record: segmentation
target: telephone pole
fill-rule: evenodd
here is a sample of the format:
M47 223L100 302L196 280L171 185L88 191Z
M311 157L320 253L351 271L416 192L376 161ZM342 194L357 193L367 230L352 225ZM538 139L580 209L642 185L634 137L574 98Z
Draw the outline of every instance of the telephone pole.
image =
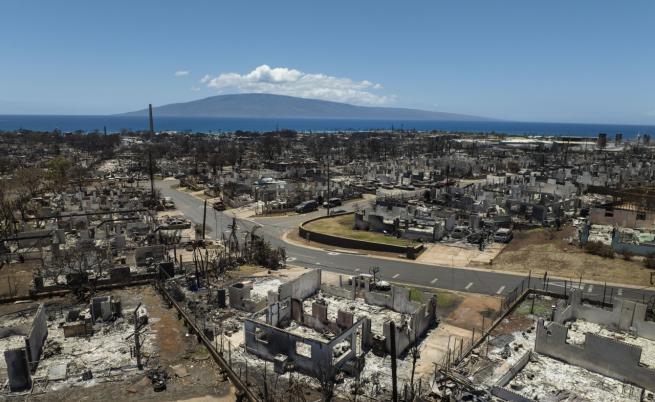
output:
M149 131L151 136L154 135L153 113L152 108L152 104L149 104Z
M141 343L139 330L142 328L139 326L138 317L138 311L141 305L140 302L134 311L134 335L133 333L135 344L135 353L137 361L137 366L139 370L143 370L143 366L141 360Z
M154 207L155 198L154 187L154 175L152 161L152 152L153 151L149 150L149 171L151 187L151 196ZM149 132L151 139L154 135L154 126L153 119L152 104L149 104Z
M205 198L204 205L203 219L202 232L202 239L205 240L205 235L206 221L207 205L207 201Z
M327 214L329 217L330 213L330 163L331 147L328 147L327 160Z

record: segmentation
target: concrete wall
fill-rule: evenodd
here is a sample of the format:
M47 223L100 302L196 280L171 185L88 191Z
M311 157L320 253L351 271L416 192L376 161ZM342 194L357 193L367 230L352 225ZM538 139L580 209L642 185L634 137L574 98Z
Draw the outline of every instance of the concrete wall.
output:
M31 373L35 370L42 352L44 342L48 335L47 324L47 319L44 306L40 305L37 310L31 325L25 337L25 347L7 350L4 353L5 360L7 368L7 373L10 389L12 391L20 391L31 387Z
M499 378L495 385L500 387L504 387L511 382L511 381L527 364L530 360L532 353L529 349L515 364L508 369L508 371Z
M350 300L354 300L356 293L354 289L349 289L342 287L335 286L326 284L321 284L321 291L326 294Z
M389 293L373 292L365 292L364 297L365 301L370 304L387 308L403 314L412 314L416 312L421 305L410 300L410 288L392 286Z
M617 298L611 311L592 306L584 305L581 301L582 293L579 289L572 289L567 302L560 302L555 312L554 321L562 324L567 321L580 318L590 322L605 326L612 329L630 332L650 340L655 340L655 322L651 321L646 321L646 315L647 305L630 300Z
M282 301L274 301L268 305L266 318L266 322L270 325L277 327L282 327L287 326L291 319L291 303L289 299Z
M20 348L16 349L12 349L4 351L4 356L7 368L8 381L10 390L13 392L21 391L30 388L32 383L31 378L30 369L25 348Z
M410 314L410 320L404 325L401 323L395 323L395 337L396 355L399 356L405 353L407 349L421 338L428 329L437 323L436 308L436 296L431 297L427 304L423 305L409 301L409 292L405 293L404 288L395 288L403 290L394 292L394 287L392 287L391 297L385 300L387 303L391 299L391 308L395 311L405 314ZM385 347L387 352L391 353L391 331L389 322L383 323L383 331L385 338ZM372 300L375 302L379 301L380 294L372 292L368 292L364 295L374 295ZM397 307L403 311L396 310L392 307ZM413 307L417 308L410 312Z
M34 318L31 329L26 338L26 348L30 364L30 368L34 370L39 359L46 339L48 334L47 319L44 305L40 305Z
M279 299L283 300L287 298L291 298L299 300L303 300L308 297L316 293L321 287L321 272L320 268L315 270L310 270L293 280L280 285L278 289Z
M621 242L621 236L619 231L615 230L613 235L611 244L614 251L618 253L628 252L634 255L643 256L649 256L655 253L655 246L646 244L641 244L625 243Z
M567 339L568 328L553 321L547 327L542 319L538 321L536 334L535 351L554 358L618 380L630 383L649 390L655 390L655 369L647 368L640 365L642 351L639 347L615 340L590 333L585 333L585 342L582 347L568 344Z
M353 326L354 318L352 313L339 310L335 321L329 321L327 314L327 304L323 304L315 302L312 305L312 314L303 313L300 321L304 325L322 333L330 332L339 335Z
M320 366L324 367L331 366L332 352L328 345L320 341L302 337L268 325L248 319L245 319L244 324L246 351L267 360L276 362L276 372L284 372L286 368L284 366L280 367L279 354L286 356L285 361L292 362L296 371L313 376L317 375L317 368ZM298 353L297 347L297 343L308 346L310 350L310 356L305 356Z
M597 224L617 226L629 228L636 228L651 229L655 228L655 214L651 212L616 209L607 209L604 207L596 207L590 209L590 213L589 215L591 224ZM645 220L637 219L639 211L645 215Z
M276 372L283 373L287 368L287 364L292 364L294 370L298 372L318 378L332 371L336 372L345 365L357 355L356 341L358 330L367 328L365 319L360 320L351 327L333 339L328 343L313 339L303 337L252 319L245 319L244 324L245 344L246 351L267 360L274 362ZM344 340L349 340L351 349L336 360L333 356L333 348ZM299 349L303 347L309 348L309 355L302 354ZM370 338L369 334L362 333L362 345L365 340ZM370 320L368 326L370 330Z

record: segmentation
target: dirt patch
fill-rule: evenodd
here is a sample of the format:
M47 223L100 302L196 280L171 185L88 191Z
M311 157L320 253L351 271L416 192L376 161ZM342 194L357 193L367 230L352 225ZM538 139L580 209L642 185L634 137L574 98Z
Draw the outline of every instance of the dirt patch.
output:
M491 322L497 316L500 303L498 298L488 296L473 294L468 294L465 296L461 296L461 300L455 309L454 309L447 315L442 318L442 321L451 325L469 330L478 330L482 328L484 318L485 327L488 327Z
M504 245L498 243L494 243L486 247L484 251L480 251L477 246L469 245L460 245L438 244L430 244L426 245L426 250L420 254L416 261L418 262L442 266L448 266L459 267L488 265L502 250Z
M635 257L633 261L627 261L618 256L612 259L593 255L587 253L576 245L570 244L569 239L578 235L575 227L568 226L559 231L544 229L538 229L520 232L515 232L514 238L493 261L493 264L486 267L492 270L500 270L527 273L531 270L533 274L539 275L547 271L549 275L577 280L582 275L583 280L646 286L650 285L650 274L654 271L644 268L641 261Z
M4 265L0 270L0 297L24 296L29 294L29 289L32 287L34 274L41 265L41 261L31 260L22 263L16 262Z

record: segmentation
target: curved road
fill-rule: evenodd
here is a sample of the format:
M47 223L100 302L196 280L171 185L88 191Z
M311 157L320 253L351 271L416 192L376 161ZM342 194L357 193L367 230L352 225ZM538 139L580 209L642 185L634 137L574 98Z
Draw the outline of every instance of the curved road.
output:
M420 286L493 295L503 295L514 289L526 276L490 271L423 264L366 255L349 254L304 247L283 241L283 234L311 217L325 214L325 209L311 214L276 218L237 219L240 238L256 225L260 225L258 231L275 247L286 247L288 262L300 266L325 269L330 271L352 275L360 273L368 273L370 267L376 266L380 267L380 275L384 280ZM203 223L203 201L188 193L171 188L178 181L156 181L156 187L161 190L161 195L171 197L180 211L195 223ZM216 211L208 205L206 224L206 237L216 239L221 239L221 232L229 232L228 226L232 221L229 211L225 213ZM638 300L648 300L655 297L653 287L638 289L631 287L608 286L606 292L608 301L610 295ZM573 285L582 288L587 295L591 295L595 298L603 298L603 285L582 282ZM564 288L564 281L551 280L548 287L556 292L555 287ZM543 286L542 278L532 277L531 282L537 286Z

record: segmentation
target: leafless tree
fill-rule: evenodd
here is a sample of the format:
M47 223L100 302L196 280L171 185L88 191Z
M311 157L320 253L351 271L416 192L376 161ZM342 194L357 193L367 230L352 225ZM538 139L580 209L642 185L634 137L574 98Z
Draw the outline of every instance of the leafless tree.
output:
M416 397L415 392L415 388L414 384L416 367L417 363L420 358L421 349L421 345L416 336L416 330L414 333L413 342L409 349L408 354L410 356L412 364L410 383L410 400L412 400Z
M335 367L328 361L322 361L317 364L316 378L319 382L322 394L323 402L329 402L333 400L334 396L334 390L336 382L336 375L337 373Z

